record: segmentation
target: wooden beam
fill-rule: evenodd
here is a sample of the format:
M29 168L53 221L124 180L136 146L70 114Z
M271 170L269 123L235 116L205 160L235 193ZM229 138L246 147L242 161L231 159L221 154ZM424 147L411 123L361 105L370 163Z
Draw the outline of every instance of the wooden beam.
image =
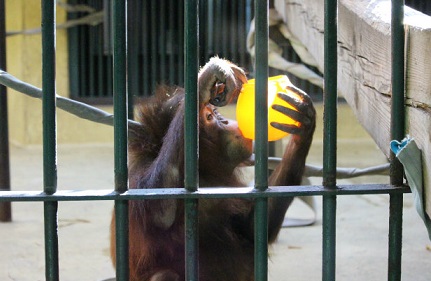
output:
M340 0L338 16L339 20L338 41L338 91L347 101L353 110L357 118L386 156L389 156L390 129L391 77L391 0ZM406 133L415 139L418 146L422 151L422 157L426 200L425 205L427 213L431 216L431 53L431 18L406 6L405 11L406 45ZM324 57L323 40L324 32L323 28L324 6L323 0L305 0L301 1L275 0L275 5L277 10L290 30L300 42L307 46L310 53L316 60L318 68L323 72L323 61Z

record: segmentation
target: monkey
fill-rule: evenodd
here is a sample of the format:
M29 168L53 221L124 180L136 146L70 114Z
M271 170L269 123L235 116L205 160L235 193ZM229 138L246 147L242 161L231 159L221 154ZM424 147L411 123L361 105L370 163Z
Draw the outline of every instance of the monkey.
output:
M199 183L201 188L214 186L243 187L248 186L243 181L238 167L249 164L252 153L252 140L244 138L236 122L225 118L218 112L218 108L232 102L238 95L243 85L247 80L245 73L240 67L222 58L214 57L200 69L198 76L199 102L198 112L199 132ZM131 189L152 188L182 188L184 184L184 104L185 90L180 87L160 86L155 95L136 105L136 119L141 125L129 133L129 185ZM254 200L241 198L200 199L198 205L199 281L224 281L228 280L245 281L254 280ZM129 258L130 280L172 281L185 279L184 234L184 201L179 199L129 200ZM298 126L274 122L270 125L291 134L281 162L270 175L268 180L269 186L300 185L305 165L305 161L311 145L315 127L315 111L311 98L301 90L293 86L289 86L289 90L294 91L300 98L294 98L282 93L277 95L294 106L294 110L278 105L273 108L299 122ZM293 199L292 197L268 198L268 243L273 243L278 235L286 212ZM115 266L115 220L113 215L111 225L111 257Z

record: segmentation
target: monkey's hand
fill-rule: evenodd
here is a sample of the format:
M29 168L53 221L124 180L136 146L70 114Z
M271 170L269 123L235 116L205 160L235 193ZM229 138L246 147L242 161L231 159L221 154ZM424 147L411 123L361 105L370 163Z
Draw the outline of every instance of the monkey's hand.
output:
M303 142L312 139L316 124L316 112L311 99L306 93L292 85L287 87L287 91L288 90L296 94L297 98L288 95L284 93L279 93L277 94L280 98L288 103L293 106L296 110L280 105L273 105L272 108L288 116L294 120L300 123L299 126L288 124L284 124L276 122L271 122L271 126L278 129L293 135L298 136L293 138L295 141L299 141Z
M230 103L233 99L239 95L243 84L247 82L247 79L243 70L234 64L226 60L217 57L213 57L209 61L200 71L198 77L200 101L200 104L207 104L208 102L216 106L220 107Z

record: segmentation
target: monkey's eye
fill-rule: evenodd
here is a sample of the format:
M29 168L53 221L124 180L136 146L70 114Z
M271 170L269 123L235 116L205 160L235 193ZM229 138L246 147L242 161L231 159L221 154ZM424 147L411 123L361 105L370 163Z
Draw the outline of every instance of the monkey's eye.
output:
M209 113L206 115L207 122L208 121L214 120L213 119L213 114Z

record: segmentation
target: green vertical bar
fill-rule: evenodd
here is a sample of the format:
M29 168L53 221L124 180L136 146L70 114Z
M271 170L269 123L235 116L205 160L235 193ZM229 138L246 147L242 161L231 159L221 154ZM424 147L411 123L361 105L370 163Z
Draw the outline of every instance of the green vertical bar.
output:
M324 66L325 92L324 101L324 140L323 163L323 169L324 173L323 184L326 188L336 188L336 150L337 118L337 0L325 0L325 6L324 10L325 20L324 53L325 57ZM335 280L336 266L336 196L331 195L327 195L323 197L323 208L322 213L323 224L322 233L323 237L322 242L322 279L326 281Z
M186 242L185 249L185 260L186 276L185 280L190 281L199 281L199 266L198 262L199 254L199 241L198 237L199 233L198 224L198 199L185 199L185 236Z
M322 230L323 235L322 244L322 280L328 281L331 280L335 280L336 268L336 214L337 200L336 196L329 195L325 195L323 198L323 202L322 219L323 223Z
M336 168L337 114L337 0L325 0L325 25L324 48L324 77L325 81L324 104L324 147L323 156L324 185L330 187L335 188L336 184Z
M42 101L43 117L43 164L44 192L47 194L52 194L56 192L57 186L56 143L56 118L55 81L56 77L55 72L55 0L42 0L42 81L43 97ZM58 202L44 202L44 220L45 242L45 260L46 268L45 270L46 280L59 280L58 249L57 216Z
M256 158L255 171L255 188L260 191L265 191L268 187L268 166L267 162L268 152L268 127L267 123L268 117L267 92L268 86L268 0L255 0L256 45L256 62L255 66L256 74L255 104L256 118L255 127L256 137L255 141L256 147L255 154ZM257 198L255 204L255 280L263 281L268 279L268 231L267 227L268 205L267 198Z
M0 187L10 191L10 171L9 152L8 119L7 96L7 92L6 87L1 85L0 88ZM4 0L0 0L0 69L6 71L6 43L5 14L5 4ZM0 202L0 222L10 222L12 219L11 206L11 202Z
M391 138L399 141L404 137L405 129L405 120L404 101L405 97L404 62L404 40L405 38L403 21L404 19L404 0L392 0L392 17L391 21L392 43L392 96L391 119ZM401 280L402 235L403 198L403 194L395 194L390 196L389 238L388 276L388 280L393 281L397 281ZM403 184L403 167L396 157L391 152L391 165L390 178L391 184L399 186Z
M403 194L390 194L390 206L389 229L389 247L388 251L389 255L388 262L388 281L401 281L402 241L402 226L403 204Z
M45 255L45 274L46 280L52 281L59 280L58 243L58 230L57 221L58 201L50 201L44 203L44 223Z
M404 92L404 27L403 23L404 15L404 0L392 0L392 15L391 26L392 38L392 95L391 118L391 135L392 139L401 140L404 138L405 129ZM392 157L391 170L391 184L398 185L403 185L403 168L400 162L394 157Z
M254 269L255 276L255 280L259 281L263 281L268 280L268 224L267 220L268 208L268 202L267 198L256 198L255 201L255 235L254 233L255 241L255 253L254 251L255 259L255 271Z
M57 185L56 147L56 105L55 94L56 90L55 85L55 81L56 77L55 72L55 0L42 0L42 77L43 99L43 145L44 153L43 157L44 163L44 193L52 194L56 191Z
M113 20L113 79L114 103L114 145L115 167L115 192L122 193L128 190L127 151L127 114L128 110L127 101L127 48L126 39L127 35L126 20L126 14L127 0L115 0L112 2ZM116 233L116 280L123 281L129 280L129 266L128 251L129 247L128 238L128 201L120 200L115 200Z
M184 4L184 17L185 21L184 32L185 47L184 52L184 68L185 72L184 76L186 96L185 97L185 105L186 109L185 116L185 127L184 131L185 139L185 187L188 191L193 192L197 190L198 186L198 141L199 137L198 132L198 79L199 59L198 55L199 25L199 0L187 0ZM199 280L198 255L199 257L198 242L198 203L197 199L185 199L185 239L186 281Z
M255 7L256 39L255 45L256 47L256 58L255 71L256 69L255 102L256 120L255 124L256 140L255 138L256 146L255 156L256 158L256 179L255 184L257 189L262 190L266 190L268 183L268 168L267 164L268 148L268 105L267 101L268 77L268 4L267 0L255 0Z

